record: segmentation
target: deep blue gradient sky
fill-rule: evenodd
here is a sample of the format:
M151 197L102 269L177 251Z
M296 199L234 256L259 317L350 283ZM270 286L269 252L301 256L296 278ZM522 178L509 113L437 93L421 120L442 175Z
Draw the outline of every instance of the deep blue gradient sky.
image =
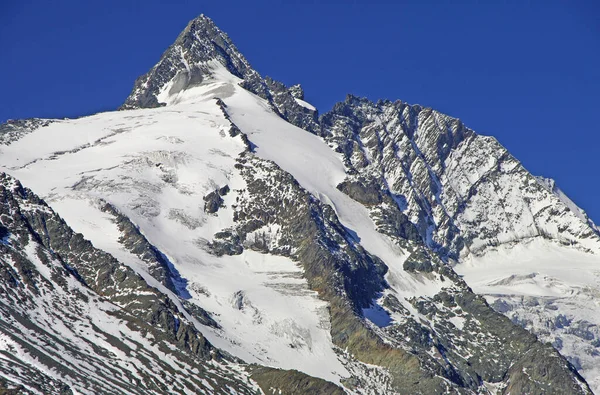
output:
M225 1L52 1L0 0L0 120L30 117L74 117L117 108L129 93L136 77L150 69L189 21L202 12L210 17L229 35L259 73L291 84L301 82L308 100L324 113L350 93L374 99L387 98L426 105L461 119L478 133L496 136L532 173L555 178L559 186L600 224L600 5L594 0L553 1L532 3L460 1L459 5L448 2L290 1L275 2Z

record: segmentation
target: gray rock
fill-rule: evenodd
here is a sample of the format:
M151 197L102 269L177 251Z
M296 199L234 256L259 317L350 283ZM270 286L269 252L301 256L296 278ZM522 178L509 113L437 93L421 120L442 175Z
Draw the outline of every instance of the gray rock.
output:
M222 206L224 201L221 196L218 190L216 190L211 192L204 197L204 211L207 213L213 214L217 212Z
M404 261L403 266L403 270L410 272L433 272L434 268L431 262L432 258L423 250L419 250L410 254L408 258Z
M248 80L247 84L255 92L267 92L264 83L231 41L228 36L217 27L208 17L201 15L190 22L169 48L165 52L158 63L146 74L137 79L130 95L121 108L125 109L158 107L164 104L158 102L157 97L158 93L169 81L174 80L171 93L176 93L201 83L206 77L211 75L211 70L207 64L215 59L234 75ZM186 64L199 65L190 70L186 69Z
M8 145L39 128L47 126L56 121L49 119L29 118L31 119L17 120L10 120L0 124L0 145Z
M337 188L355 200L365 205L376 205L382 203L383 199L380 187L377 183L372 181L368 183L363 179L361 179L354 181L345 181L339 184Z
M492 303L491 307L496 311L503 314L513 310L512 306L504 300L502 299L497 299Z

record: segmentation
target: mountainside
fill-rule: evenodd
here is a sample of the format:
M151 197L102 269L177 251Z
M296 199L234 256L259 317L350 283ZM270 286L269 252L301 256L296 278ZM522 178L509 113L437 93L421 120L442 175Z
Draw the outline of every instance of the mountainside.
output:
M351 95L322 116L306 101L300 85L288 87L256 72L227 36L208 18L202 15L191 22L151 70L139 79L120 110L72 120L24 120L0 125L1 226L0 353L0 388L19 388L26 393L396 393L529 393L584 394L600 389L600 233L590 219L549 180L533 176L493 138L476 134L460 121L422 106L386 101L374 103Z

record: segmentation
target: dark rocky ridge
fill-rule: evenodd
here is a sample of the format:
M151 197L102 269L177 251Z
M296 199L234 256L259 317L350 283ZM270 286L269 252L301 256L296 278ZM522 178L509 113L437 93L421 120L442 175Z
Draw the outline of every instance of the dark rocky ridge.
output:
M288 371L259 366L255 366L252 371L252 377L259 385L265 394L272 393L279 393L293 395L311 394L316 395L343 395L345 392L339 387L327 381L309 376L297 371Z
M165 255L149 242L136 225L131 222L131 220L120 212L111 204L101 200L101 211L111 214L116 225L121 233L121 235L118 241L130 252L138 257L148 265L147 268L148 273L175 294L183 299L188 295L185 292L185 281L177 271ZM196 305L183 300L182 303L190 314L201 324L217 328L219 326L210 315L208 312Z
M113 219L122 235L118 240L125 248L148 264L148 271L152 276L169 289L176 293L177 291L173 282L173 274L165 257L153 246L149 242L141 233L138 227L133 224L130 219L121 213L113 206L109 203L101 201L101 210L110 214L115 219Z
M204 368L203 364L210 360L226 361L227 357L214 348L180 313L169 298L148 285L141 277L106 253L96 249L79 234L74 233L41 199L14 179L2 173L0 177L0 222L10 233L10 240L0 244L0 274L3 280L0 286L0 334L38 359L39 364L46 367L39 371L37 367L17 358L13 364L6 365L0 361L0 374L10 377L16 376L29 388L38 388L46 393L69 393L68 386L42 373L48 368L78 384L101 393L166 393L169 387L148 375L145 366L152 357L166 374L177 379L177 373L149 349L144 356L135 349L141 347L135 339L117 338L87 322L86 305L107 300L115 305L110 314L127 325L130 330L155 339L156 344L180 361L195 366L207 377L212 377L223 385L236 386L240 392L251 393L243 383L237 383L233 375ZM139 360L138 375L134 376L117 363L107 363L104 359L111 356L98 347L92 354L78 348L77 343L53 334L44 324L46 316L69 327L83 324L117 348ZM102 380L78 370L62 359L65 354L76 361L85 362L107 374ZM185 386L203 388L197 380L191 379ZM29 251L33 251L40 264L32 263L33 257ZM79 343L87 344L84 336ZM121 377L130 377L122 382Z
M154 288L150 287L142 277L107 253L96 248L80 234L73 232L63 220L48 207L44 201L11 177L3 173L0 176L0 200L1 204L0 221L18 240L20 245L26 246L31 238L43 248L51 252L51 256L62 263L64 267L79 279L83 284L146 323L160 328L170 340L183 346L197 356L205 359L222 358L219 352L211 346L205 338L187 320L169 298ZM34 209L21 210L21 206L34 206ZM139 294L135 298L131 298L128 293Z

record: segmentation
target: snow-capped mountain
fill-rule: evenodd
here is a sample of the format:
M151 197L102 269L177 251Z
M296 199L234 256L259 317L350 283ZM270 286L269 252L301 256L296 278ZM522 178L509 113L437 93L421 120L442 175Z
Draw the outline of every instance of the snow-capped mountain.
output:
M302 88L263 78L210 19L202 15L191 22L151 70L139 79L120 110L72 120L16 120L0 126L1 221L0 356L0 386L32 393L406 393L589 393L600 388L600 309L600 233L591 220L549 180L533 176L493 138L476 134L460 121L422 106L386 101L374 103L351 95L322 116L304 97Z

